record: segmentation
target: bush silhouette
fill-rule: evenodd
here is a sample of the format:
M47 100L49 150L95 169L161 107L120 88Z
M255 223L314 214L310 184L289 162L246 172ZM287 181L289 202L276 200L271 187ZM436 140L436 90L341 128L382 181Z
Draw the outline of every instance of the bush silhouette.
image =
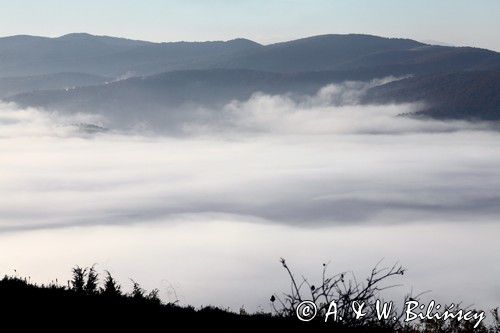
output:
M121 287L112 276L110 272L106 270L106 277L104 281L104 287L102 288L100 293L105 296L112 297L117 297L122 296Z
M170 329L197 330L216 329L220 331L264 330L293 332L314 331L342 332L409 333L499 333L498 308L492 312L497 323L487 327L483 325L474 330L469 323L453 325L430 321L411 326L391 326L367 321L360 325L353 325L348 323L331 325L320 320L304 323L294 317L291 310L296 299L305 299L311 296L322 294L327 285L312 285L305 279L298 281L283 259L282 264L293 279L291 294L285 294L284 300L274 294L271 300L277 311L273 314L263 312L249 313L243 308L237 313L211 306L196 309L191 306L179 306L177 302L167 303L161 302L158 288L148 292L132 279L132 291L126 294L110 273L106 270L101 285L95 266L84 268L77 266L72 269L72 277L67 286L61 286L56 279L48 285L36 285L28 279L6 276L0 280L0 317L4 325L15 324L18 330L48 328L52 331L58 329L69 331L85 328L93 330L97 327L113 331L125 329L129 330L148 331L162 327ZM401 273L401 268L397 267L378 276L396 276ZM347 276L340 274L336 278L348 283ZM335 281L325 275L325 281L329 285ZM279 308L280 301L285 304L285 308ZM364 295L355 291L349 295ZM370 286L378 285L368 282ZM303 294L307 291L310 295Z
M72 281L71 282L73 290L78 293L81 294L84 292L86 283L85 280L87 270L88 269L77 266L76 267L72 269L73 275Z
M88 269L87 276L87 280L85 284L85 290L86 294L91 295L97 294L98 292L98 285L97 287L98 281L98 274L95 269L95 264Z

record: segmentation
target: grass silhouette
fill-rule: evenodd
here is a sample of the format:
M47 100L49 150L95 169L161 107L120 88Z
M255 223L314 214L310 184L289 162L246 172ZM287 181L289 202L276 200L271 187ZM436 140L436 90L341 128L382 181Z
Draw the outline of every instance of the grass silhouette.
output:
M320 319L309 322L300 322L289 308L273 313L248 313L243 309L238 313L210 306L197 309L191 306L181 306L176 302L164 303L159 297L158 288L148 292L132 279L132 292L124 293L121 287L107 270L102 279L93 265L89 268L75 267L72 271L73 275L67 286L59 285L57 280L47 285L38 285L25 278L5 276L0 281L0 318L5 326L15 324L16 330L35 329L46 329L71 331L83 329L90 331L129 329L144 331L181 329L186 330L198 330L215 329L219 331L268 330L300 332L307 331L364 332L439 333L464 333L468 332L491 333L500 333L500 327L497 310L493 312L494 323L487 327L483 325L475 329L466 323L458 325L448 325L435 322L425 322L411 327L388 325L375 321L366 321L361 325L354 325L347 323L325 323ZM302 297L295 280L292 294L283 294L289 297ZM313 287L306 283L307 289L314 295L326 286ZM402 268L396 266L395 270L389 270L385 275L392 276L394 272L401 273ZM282 263L291 277L295 279L283 259ZM276 302L279 296L272 295L271 301ZM331 282L331 278L325 277L324 281Z

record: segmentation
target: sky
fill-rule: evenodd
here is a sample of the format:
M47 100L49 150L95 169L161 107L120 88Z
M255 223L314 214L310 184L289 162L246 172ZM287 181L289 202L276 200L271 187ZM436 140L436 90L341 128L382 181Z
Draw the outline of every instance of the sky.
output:
M239 37L247 38L266 44L319 34L334 33L364 33L392 37L405 37L427 42L431 41L454 45L466 45L487 48L500 51L500 40L497 35L500 30L500 0L376 0L254 0L250 1L236 0L150 0L146 1L134 0L44 0L22 0L14 1L0 0L0 36L23 34L37 35L54 37L73 32L85 32L101 35L109 35L154 41L173 41L226 40Z

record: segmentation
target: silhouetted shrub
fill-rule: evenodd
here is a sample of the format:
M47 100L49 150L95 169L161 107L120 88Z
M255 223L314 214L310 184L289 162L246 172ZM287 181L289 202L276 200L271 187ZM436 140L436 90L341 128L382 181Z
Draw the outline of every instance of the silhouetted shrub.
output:
M158 304L161 304L161 300L159 297L159 289L154 288L149 294L148 294L146 298L151 302Z
M89 295L94 295L98 293L98 274L95 269L95 264L88 269L87 278L87 280L85 284L85 292Z
M76 267L72 269L73 276L71 282L73 290L78 293L83 293L85 289L85 278L87 269L76 266Z
M106 277L104 281L104 286L101 290L101 294L112 297L117 297L122 295L121 288L112 276L109 271L106 271Z
M291 289L289 293L285 293L281 296L277 294L272 295L271 299L273 310L280 316L295 317L297 308L303 301L312 301L316 306L318 313L326 314L333 301L336 305L338 317L342 317L342 324L347 327L366 326L380 326L392 329L401 328L400 321L389 320L385 322L378 319L376 315L376 302L380 296L380 291L394 287L394 285L385 286L381 284L390 278L403 275L406 270L400 265L396 264L390 267L380 268L378 264L373 268L366 279L360 280L351 272L341 272L329 276L327 270L329 264L323 264L322 277L318 284L313 284L303 276L299 281L287 264L283 257L280 262L287 273L291 282ZM364 304L365 316L356 319L356 314L352 310L352 306L355 302ZM404 315L400 312L398 320ZM406 300L411 296L406 296Z
M146 299L145 294L146 291L141 287L138 283L131 279L132 283L133 283L133 287L132 291L130 295L133 299L138 300L142 300Z
M323 284L313 285L305 279L298 281L283 259L282 264L293 279L292 292L283 299L273 295L276 310L275 314L260 312L251 314L242 309L237 313L211 306L196 309L191 306L180 306L175 303L163 303L160 298L158 289L154 289L149 293L133 280L132 291L127 294L122 293L120 286L107 271L101 288L99 288L99 275L93 267L89 269L78 266L72 270L73 276L68 287L59 286L56 280L48 286L40 286L22 278L5 276L0 282L0 316L3 325L15 323L19 331L28 328L49 328L52 332L56 326L66 331L86 327L93 330L98 323L100 329L105 327L113 331L124 329L134 329L138 331L150 331L158 327L179 328L183 330L205 330L209 328L225 331L259 330L292 332L317 331L360 333L364 332L381 333L499 333L498 308L492 312L496 324L486 327L482 325L475 330L468 321L459 324L428 321L422 322L418 325L399 327L384 325L375 325L369 321L361 325L329 325L320 320L306 323L300 322L286 306L295 306L295 300L313 297L317 301L326 295L328 299L338 299L338 292L329 294L328 290L332 285L342 288L341 295L351 299L369 299L379 290L378 283L388 277L404 272L399 265L385 270L374 269L366 283L358 285L354 282L350 284L344 272L331 278L324 274ZM284 304L285 308L279 309L277 303Z

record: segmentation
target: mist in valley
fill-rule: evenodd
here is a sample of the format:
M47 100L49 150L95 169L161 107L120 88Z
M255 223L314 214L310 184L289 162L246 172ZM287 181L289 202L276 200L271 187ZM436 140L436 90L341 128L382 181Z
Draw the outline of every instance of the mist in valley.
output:
M318 275L321 263L331 260L333 269L363 271L383 258L389 262L400 260L410 270L399 292L433 289L432 297L453 301L452 295L460 295L463 301L487 308L493 307L498 288L488 282L500 279L500 270L490 259L497 247L500 190L500 133L486 123L405 116L425 108L425 102L374 104L360 102L370 88L398 79L394 77L380 80L352 81L327 85L311 94L273 94L255 92L247 99L235 99L218 108L197 104L164 131L158 131L148 119L116 127L112 115L95 112L59 112L7 103L0 104L0 240L1 271L17 270L41 281L53 280L55 272L68 272L73 265L98 263L102 269L110 269L124 282L131 276L151 288L159 286L165 299L171 297L174 289L183 303L269 309L266 301L272 292L288 288L286 277L279 266L278 257L286 257L303 275ZM51 257L50 263L39 259Z

